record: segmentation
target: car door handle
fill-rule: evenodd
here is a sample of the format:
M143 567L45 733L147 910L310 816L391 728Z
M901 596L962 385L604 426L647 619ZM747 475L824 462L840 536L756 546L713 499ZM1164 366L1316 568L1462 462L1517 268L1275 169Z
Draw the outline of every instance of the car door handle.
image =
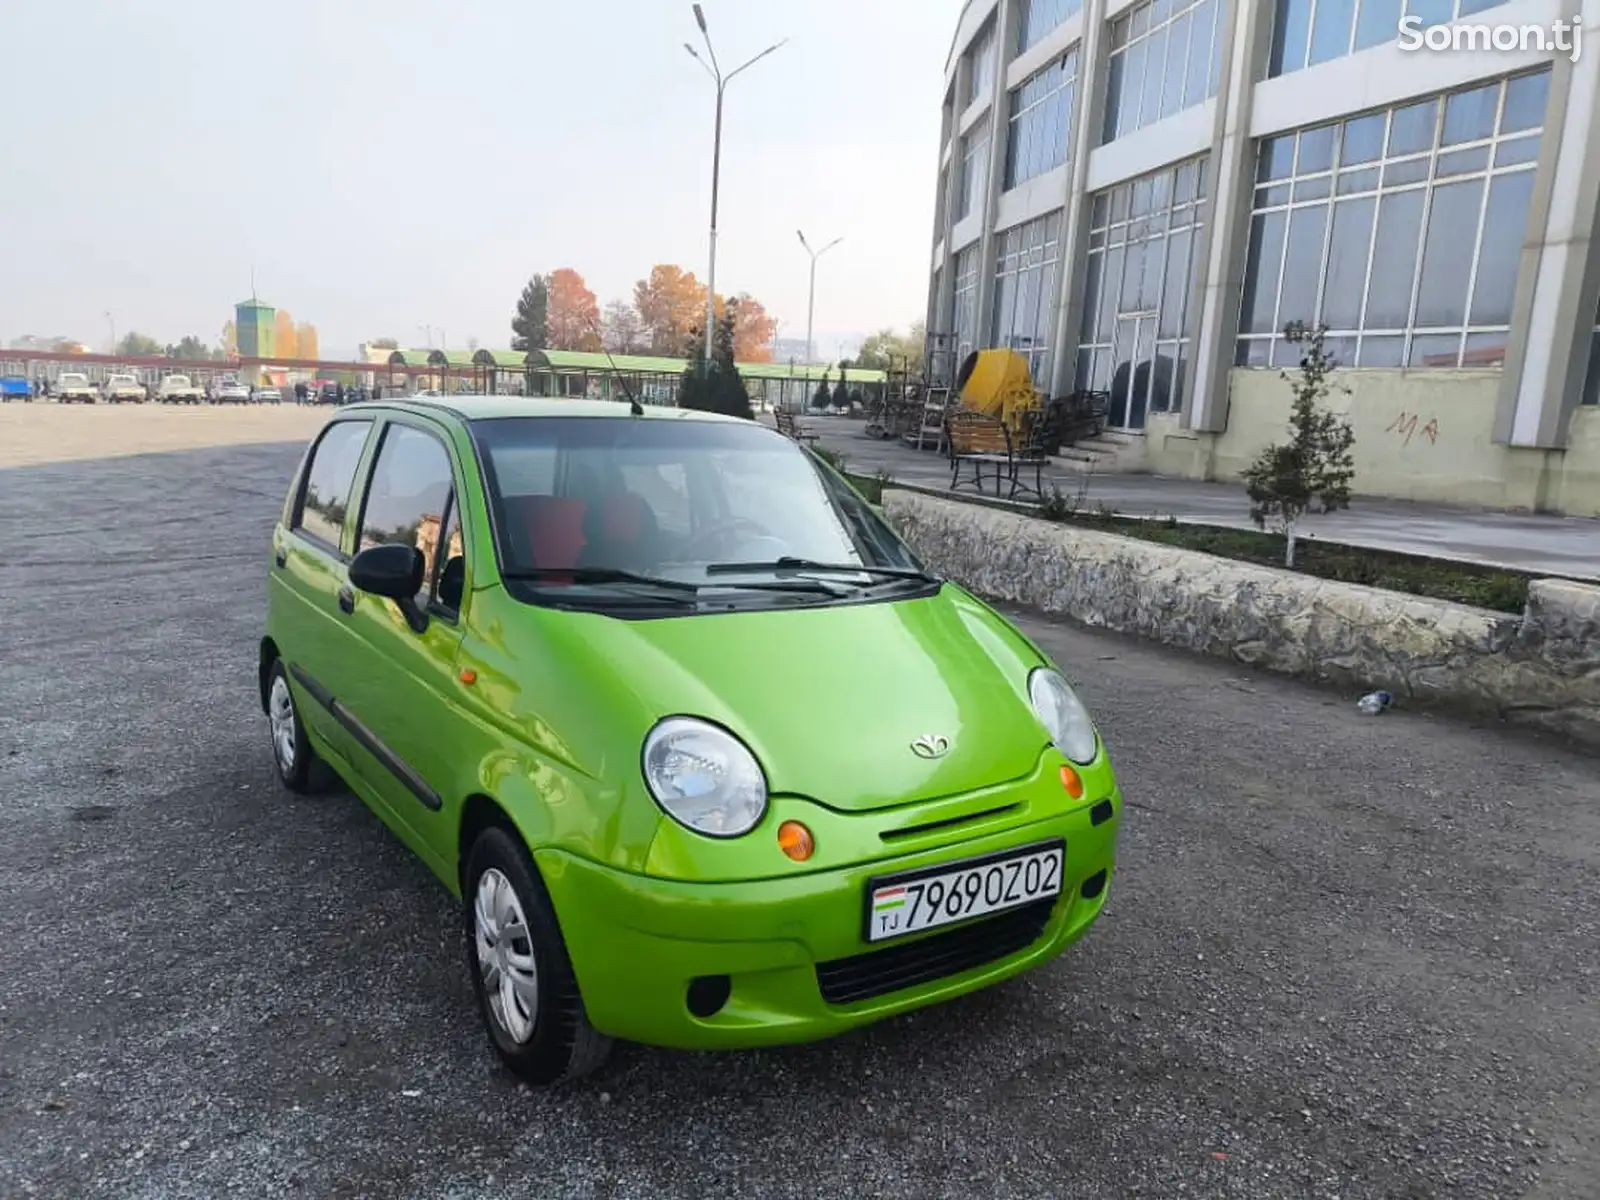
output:
M274 555L276 566L282 568L286 566L287 558L287 553L286 549L278 548Z
M338 601L340 609L347 614L353 613L355 606L355 594L353 588L347 584L340 588L338 594Z

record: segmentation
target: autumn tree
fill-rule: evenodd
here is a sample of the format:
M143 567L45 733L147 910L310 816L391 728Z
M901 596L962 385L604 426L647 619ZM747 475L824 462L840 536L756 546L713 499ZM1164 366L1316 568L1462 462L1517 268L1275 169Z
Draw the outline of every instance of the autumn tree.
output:
M582 276L572 268L563 267L551 273L548 279L547 327L549 349L595 352L600 349L598 302L596 296L587 286Z
M399 349L399 343L397 339L392 337L381 337L368 341L368 346L375 349L385 349L393 351Z
M650 350L653 354L672 357L687 357L691 332L703 324L707 289L692 274L672 264L658 264L652 268L649 278L637 282L634 291L634 305L646 332Z
M296 327L290 311L280 309L276 311L274 333L274 354L279 357L288 358L299 357Z
M611 300L605 307L601 323L602 339L605 349L614 354L640 354L649 349L648 332L634 305L625 300Z
M309 323L302 323L295 328L295 336L297 347L297 356L302 359L313 360L320 358L319 334L315 326Z
M517 302L516 313L511 324L513 331L512 350L528 352L547 349L549 345L549 279L546 275L535 274L524 288Z
M772 361L772 343L778 323L768 315L763 305L747 293L741 292L731 304L735 313L734 332L734 353L737 361L755 363Z
M230 320L223 325L220 342L222 352L225 357L233 357L238 355L236 323Z
M165 347L167 356L190 361L207 361L221 356L220 352L214 351L196 336L188 335L181 339L179 343Z

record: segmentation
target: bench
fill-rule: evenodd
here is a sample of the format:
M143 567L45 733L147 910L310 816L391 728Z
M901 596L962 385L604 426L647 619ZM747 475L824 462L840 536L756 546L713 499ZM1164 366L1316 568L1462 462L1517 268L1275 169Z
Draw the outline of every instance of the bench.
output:
M970 481L982 494L987 466L994 468L995 494L1000 497L1005 486L1004 499L1015 499L1020 493L1042 499L1042 470L1048 459L1044 445L1048 432L1046 414L1041 410L1021 414L1021 430L1016 434L998 417L962 407L952 410L946 417L946 438L952 469L951 491L963 487L962 472L970 466L972 477ZM1032 486L1025 483L1022 471L1031 467L1034 473Z
M779 408L774 413L776 429L781 434L797 442L815 443L818 439L818 435L808 432L798 421L792 412Z

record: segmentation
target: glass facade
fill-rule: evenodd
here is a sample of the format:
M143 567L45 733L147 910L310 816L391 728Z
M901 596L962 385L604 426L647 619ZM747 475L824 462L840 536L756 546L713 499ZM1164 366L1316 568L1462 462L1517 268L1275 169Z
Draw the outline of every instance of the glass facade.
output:
M1329 326L1328 348L1342 364L1369 367L1451 367L1498 365L1504 357L1548 94L1549 69L1269 139L1260 143L1236 363L1250 366L1289 366L1299 359L1280 334L1294 320Z
M977 291L980 244L976 242L955 255L953 269L954 282L952 318L952 328L957 346L956 363L960 363L975 348L978 329L977 316Z
M1083 0L1020 0L1017 53L1024 52L1040 41L1069 18L1081 11Z
M1034 385L1042 390L1048 388L1060 268L1062 212L1056 211L998 234L991 346L1013 349L1027 358Z
M1457 20L1504 2L1500 0L1276 0L1268 77L1284 74L1397 39L1400 19L1416 15L1424 28Z
M1106 78L1106 103L1102 143L1107 143L1217 95L1225 33L1219 26L1224 8L1222 0L1148 0L1117 17L1111 25L1111 45Z
M990 139L989 124L986 119L962 138L960 172L953 219L958 222L971 214L982 211L988 171Z
M1079 51L1075 48L1027 79L1010 94L1010 114L1004 185L1008 189L1064 164L1069 154L1075 97L1077 91Z
M1173 411L1179 407L1190 355L1189 343L1199 308L1193 301L1199 264L1199 243L1206 212L1206 159L1202 157L1123 183L1094 196L1092 203L1075 387L1108 391L1110 398L1109 421L1115 428L1142 429L1148 413Z
M996 38L994 21L987 26L974 42L969 52L970 73L967 100L968 106L988 96L993 84L996 65Z

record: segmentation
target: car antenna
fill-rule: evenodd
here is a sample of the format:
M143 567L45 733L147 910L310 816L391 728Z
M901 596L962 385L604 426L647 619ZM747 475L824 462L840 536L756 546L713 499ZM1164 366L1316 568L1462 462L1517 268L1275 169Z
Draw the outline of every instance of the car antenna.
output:
M645 411L633 394L624 376L618 368L609 350L605 345L603 337L591 319L590 326L607 358L612 373L621 387L629 403L631 416L643 416Z

